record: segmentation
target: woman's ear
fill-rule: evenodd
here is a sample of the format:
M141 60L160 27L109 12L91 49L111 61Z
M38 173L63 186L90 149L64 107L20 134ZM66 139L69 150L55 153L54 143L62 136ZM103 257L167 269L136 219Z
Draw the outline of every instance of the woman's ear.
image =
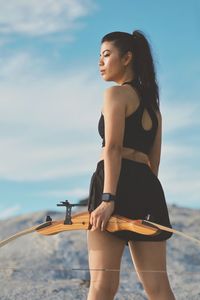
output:
M133 53L130 51L128 51L128 52L124 54L123 60L124 66L127 66L133 59Z

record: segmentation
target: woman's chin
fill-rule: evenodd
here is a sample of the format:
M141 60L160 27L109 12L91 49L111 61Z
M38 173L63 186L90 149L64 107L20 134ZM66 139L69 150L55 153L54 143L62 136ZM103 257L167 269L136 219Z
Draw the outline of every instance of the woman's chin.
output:
M106 81L114 81L109 77L105 75L107 74L103 74L101 75L103 80Z

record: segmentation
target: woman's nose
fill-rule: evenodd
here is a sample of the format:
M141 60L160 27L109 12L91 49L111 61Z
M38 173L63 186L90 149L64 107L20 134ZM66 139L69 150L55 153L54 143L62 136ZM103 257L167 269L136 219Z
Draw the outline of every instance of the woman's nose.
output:
M100 67L103 63L103 61L101 57L99 60L99 65Z

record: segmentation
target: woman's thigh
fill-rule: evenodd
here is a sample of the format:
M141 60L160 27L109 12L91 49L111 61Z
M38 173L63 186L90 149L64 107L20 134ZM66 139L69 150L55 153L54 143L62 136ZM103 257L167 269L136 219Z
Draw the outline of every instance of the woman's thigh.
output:
M119 281L119 272L121 261L122 256L125 245L125 241L122 240L105 231L101 231L98 229L94 231L87 231L88 256L91 280L91 284L97 285L104 285L104 286L108 285L114 289L116 289L118 285Z
M135 242L129 241L129 247L132 259L138 276L144 287L147 291L156 290L169 287L169 283L168 279L166 263L166 241L155 241L157 242L149 241L137 241Z

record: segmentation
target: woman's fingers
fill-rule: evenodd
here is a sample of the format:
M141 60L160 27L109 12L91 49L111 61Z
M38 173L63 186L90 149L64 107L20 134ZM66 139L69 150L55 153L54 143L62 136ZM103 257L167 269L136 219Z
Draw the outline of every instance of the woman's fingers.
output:
M92 231L96 230L97 224L97 218L95 214L93 212L91 215L90 222L91 226L92 224L91 231Z
M106 223L105 221L102 221L101 226L101 231L105 231L105 230L106 225L105 227Z
M91 225L91 229L89 230L92 230L94 225L94 221L93 214L90 215L90 220L89 221Z
M96 229L96 221L95 217L93 217L92 222L92 228L91 229L92 231Z
M94 218L93 221L92 231L98 229L99 228L100 230L101 226L101 222L100 218Z
M99 228L101 231L102 227L102 222L103 222L101 218L100 217L100 216L93 215L90 219L90 224L92 225L91 230L92 231L93 231Z
M104 207L100 209L99 210L99 206L96 210L91 213L90 222L90 223L92 226L90 230L93 231L97 229L100 229L101 231L105 231L106 227L106 225L111 214L109 211L108 213L107 206L105 210L105 207Z

